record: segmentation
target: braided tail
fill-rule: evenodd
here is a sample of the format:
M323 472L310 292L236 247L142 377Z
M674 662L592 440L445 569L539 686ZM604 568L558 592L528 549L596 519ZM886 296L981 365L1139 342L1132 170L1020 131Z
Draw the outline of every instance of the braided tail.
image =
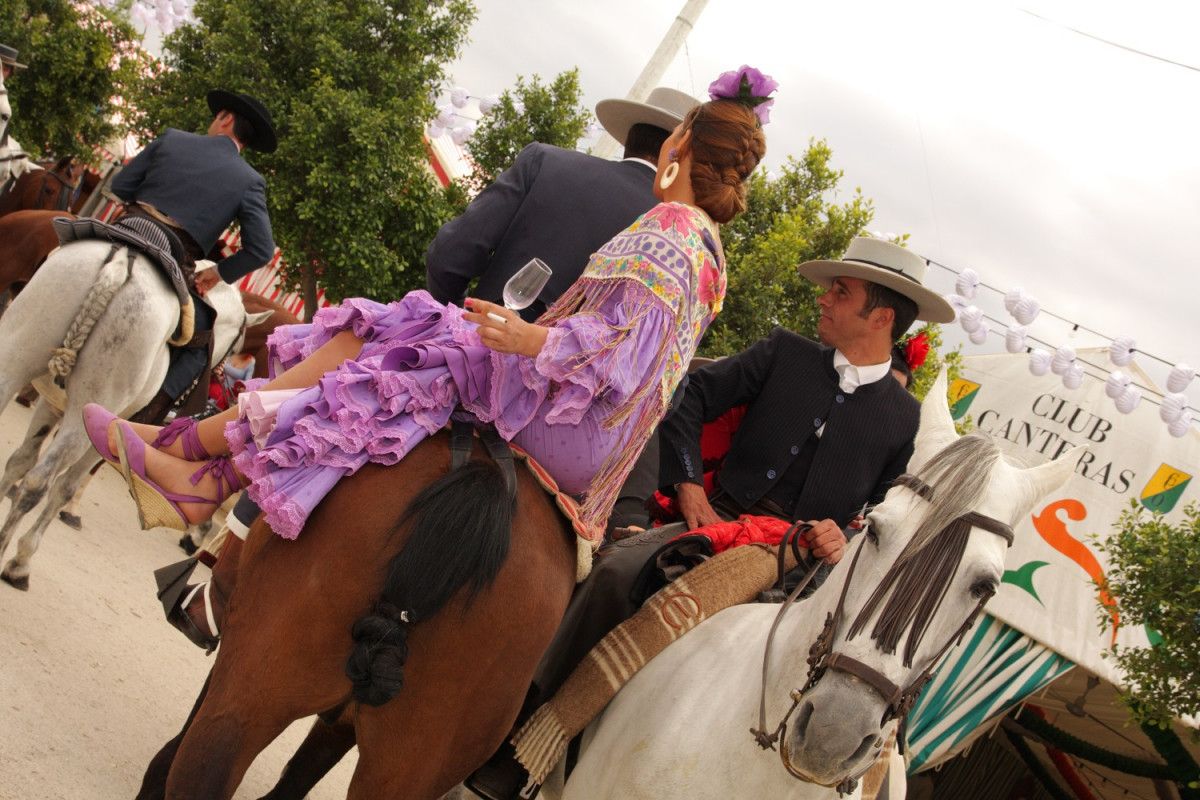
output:
M403 549L390 561L382 596L371 613L358 620L352 631L355 645L346 667L356 702L376 707L392 699L403 686L403 669L408 653L407 637L410 625L434 616L462 586L470 584L472 597L493 581L508 555L514 505L501 470L490 461L473 461L442 476L414 498L395 527L411 523L411 534Z
M132 248L125 248L127 259L124 270L114 258L121 245L113 244L84 302L69 328L61 347L52 349L48 368L58 388L65 388L65 381L74 368L78 353L87 339L95 325L107 308L116 292L129 280L136 255Z

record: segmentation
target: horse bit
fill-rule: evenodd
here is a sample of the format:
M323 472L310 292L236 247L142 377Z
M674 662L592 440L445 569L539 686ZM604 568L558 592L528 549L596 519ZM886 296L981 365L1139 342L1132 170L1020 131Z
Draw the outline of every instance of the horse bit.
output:
M803 687L790 693L792 704L773 734L766 734L765 703L767 667L772 639L782 616L809 582L820 565L819 561L809 568L802 580L783 603L769 634L764 659L759 728L749 730L761 748L773 750L776 742L786 735L787 722L807 691L813 688L829 670L838 670L858 678L874 689L887 703L879 725L902 718L910 712L924 687L933 677L932 671L951 647L960 642L971 627L991 595L987 594L982 597L957 631L953 633L929 661L929 665L906 687L902 688L873 667L832 649L833 638L842 619L844 602L862 549L861 545L852 561L834 612L827 614L822 631L811 646L807 662L809 666L807 681ZM1014 538L1011 526L972 510L959 516L959 520L1002 537L1011 548ZM893 484L906 487L928 500L934 489L918 477L906 473L897 477ZM834 784L821 784L837 790L840 796L853 791L860 777L871 767L870 763L865 769ZM810 782L815 782L790 764L785 748L780 747L780 756L784 766L793 777ZM794 532L802 532L809 527L796 525L785 536L784 542Z

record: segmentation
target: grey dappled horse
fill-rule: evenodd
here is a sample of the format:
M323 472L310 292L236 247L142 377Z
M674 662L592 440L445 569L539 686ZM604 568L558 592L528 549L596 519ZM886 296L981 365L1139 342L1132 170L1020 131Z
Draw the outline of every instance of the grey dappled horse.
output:
M21 519L44 500L48 501L34 524L20 539L17 552L0 573L0 578L21 589L28 588L29 563L47 526L72 496L87 472L100 460L83 431L82 406L94 401L126 417L144 407L160 388L168 367L167 341L175 330L180 313L178 300L155 263L139 254L130 263L123 251L109 259L111 243L87 239L69 244L52 253L0 320L0 412L7 406L19 389L48 372L48 363L69 334L83 340L65 383L65 404L61 413L42 397L36 405L25 438L9 459L0 482L0 498L13 486L18 487L8 514L0 530L0 557L4 553ZM248 321L237 289L221 282L207 294L218 314L213 347L214 358L219 359L232 350ZM42 446L57 425L59 430L39 458Z

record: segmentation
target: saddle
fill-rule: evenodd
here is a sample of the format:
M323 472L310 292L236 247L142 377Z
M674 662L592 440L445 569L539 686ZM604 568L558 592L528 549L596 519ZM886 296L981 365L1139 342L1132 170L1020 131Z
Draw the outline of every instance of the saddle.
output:
M181 267L187 256L183 243L169 228L160 225L150 218L139 216L124 216L110 224L94 218L54 218L52 222L61 244L88 239L98 239L130 246L148 257L161 268L171 285L182 307L191 305L190 292Z

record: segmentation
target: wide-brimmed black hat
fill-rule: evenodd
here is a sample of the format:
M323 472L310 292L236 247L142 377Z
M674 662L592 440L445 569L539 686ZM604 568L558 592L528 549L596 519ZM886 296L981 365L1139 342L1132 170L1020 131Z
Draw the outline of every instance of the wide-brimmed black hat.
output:
M27 65L17 62L18 50L8 45L0 44L0 63L8 64L16 69L25 69Z
M264 153L271 153L276 150L277 140L270 113L261 102L247 94L240 94L222 90L212 90L207 95L207 103L214 116L221 111L229 111L247 120L252 125L254 136L241 144Z

